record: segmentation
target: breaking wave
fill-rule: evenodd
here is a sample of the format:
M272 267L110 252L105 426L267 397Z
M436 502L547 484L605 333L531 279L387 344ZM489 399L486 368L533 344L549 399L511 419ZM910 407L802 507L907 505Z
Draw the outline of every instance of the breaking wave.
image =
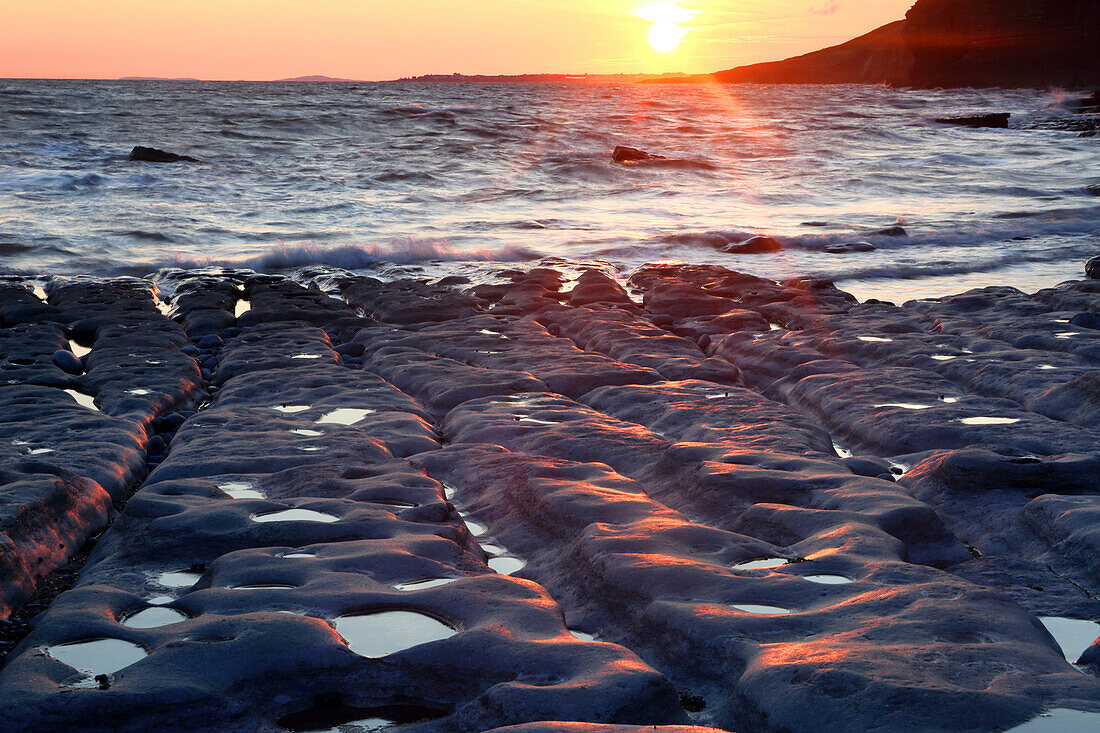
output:
M410 264L429 262L523 262L540 259L542 254L519 247L505 247L498 249L462 249L445 242L408 240L386 244L367 244L324 246L305 244L276 246L257 256L235 259L173 260L166 264L171 267L196 268L218 266L268 272L308 266L323 265L351 270L368 269L381 263Z

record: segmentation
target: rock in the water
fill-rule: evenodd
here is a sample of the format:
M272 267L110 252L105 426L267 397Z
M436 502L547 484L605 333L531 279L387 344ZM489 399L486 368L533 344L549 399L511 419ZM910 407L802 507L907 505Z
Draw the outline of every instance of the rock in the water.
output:
M974 128L986 128L1007 129L1009 120L1012 114L1009 113L993 113L981 115L941 118L934 120L938 123Z
M612 160L617 163L634 162L658 159L662 159L661 156L656 156L639 149L623 146L617 146L614 150L612 156Z
M1095 90L1091 95L1076 101L1073 105L1077 112L1082 113L1089 113L1100 112L1100 90Z
M52 359L54 364L66 372L73 374L82 374L84 370L81 361L70 351L63 349L53 352Z
M1100 256L1091 259L1086 263L1085 270L1087 276L1091 279L1100 279Z
M757 254L781 251L783 248L780 242L773 238L764 236L756 236L740 244L730 244L722 250L732 254Z
M1086 193L1095 196L1100 196L1100 184L1092 184L1085 187L1084 190Z
M874 245L868 242L852 242L837 244L826 246L824 252L832 254L842 254L873 251L877 249Z
M199 162L197 158L165 151L154 148L139 146L135 146L132 150L129 156L129 160L134 161L164 163L187 162Z
M908 231L899 225L890 227L873 232L871 233L874 235L880 236L901 237L908 237Z
M647 152L639 149L622 146L617 146L611 155L614 163L646 163L661 167L709 171L717 169L714 165L706 161L686 158L671 158Z

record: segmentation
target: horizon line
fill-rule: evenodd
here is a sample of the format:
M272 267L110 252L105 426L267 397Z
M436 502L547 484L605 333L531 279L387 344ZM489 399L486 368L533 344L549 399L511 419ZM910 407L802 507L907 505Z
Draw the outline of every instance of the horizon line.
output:
M714 72L695 74L680 71L651 73L639 72L615 72L609 73L587 72L550 72L492 73L428 73L396 78L376 79L356 79L316 74L268 79L176 77L170 77L135 75L118 77L90 76L83 77L51 76L0 76L2 81L150 81L195 82L258 83L389 83L427 78L473 78L482 77L503 79L525 77L561 77L578 79L630 77L645 78L676 77L698 77L707 76Z

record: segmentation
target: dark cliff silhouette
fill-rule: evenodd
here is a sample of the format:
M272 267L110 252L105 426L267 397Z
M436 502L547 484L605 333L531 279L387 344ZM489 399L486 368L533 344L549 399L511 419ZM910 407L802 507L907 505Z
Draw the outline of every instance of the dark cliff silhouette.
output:
M903 20L891 23L847 43L782 61L745 66L718 72L711 77L725 83L884 83L900 86L931 87L1091 87L1100 85L1100 2L1096 0L918 0Z

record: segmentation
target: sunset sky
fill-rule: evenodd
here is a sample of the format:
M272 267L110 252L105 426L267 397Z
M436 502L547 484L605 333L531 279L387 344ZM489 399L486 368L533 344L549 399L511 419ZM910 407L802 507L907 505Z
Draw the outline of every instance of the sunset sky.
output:
M914 0L489 0L403 0L396 2L373 0L0 0L0 77L114 78L124 76L196 77L206 79L269 79L312 74L376 80L431 73L506 74L535 72L650 73L673 71L697 73L781 58L840 42L902 17Z

